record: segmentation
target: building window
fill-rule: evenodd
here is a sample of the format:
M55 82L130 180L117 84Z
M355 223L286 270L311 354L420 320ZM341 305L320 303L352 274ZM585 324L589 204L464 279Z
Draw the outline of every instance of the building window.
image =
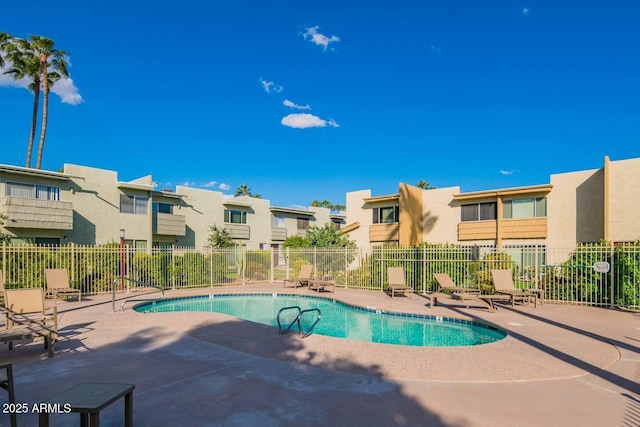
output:
M7 182L6 187L6 196L7 196L45 200L49 200L60 201L60 188L58 187L10 182Z
M483 203L479 203L463 205L461 207L461 222L473 221L490 220L495 220L497 216L496 212L497 210L497 206L496 202L487 202Z
M147 197L136 196L121 194L120 197L120 213L143 214L147 214L147 205L149 198Z
M153 212L160 213L173 214L173 209L174 205L166 203L153 202L153 208L152 206Z
M309 226L309 218L302 218L298 217L297 220L297 229L300 230L307 230Z
M508 200L503 202L503 218L508 219L529 218L546 217L546 197L540 198L532 198Z
M246 224L247 220L246 213L245 211L235 210L230 210L226 209L224 212L224 222L234 224Z
M37 237L33 240L35 244L41 246L60 246L60 238L56 237Z
M332 223L334 227L336 230L340 230L341 226L341 224L340 220L332 220Z
M373 223L399 223L399 206L390 206L392 207L387 207L373 208Z

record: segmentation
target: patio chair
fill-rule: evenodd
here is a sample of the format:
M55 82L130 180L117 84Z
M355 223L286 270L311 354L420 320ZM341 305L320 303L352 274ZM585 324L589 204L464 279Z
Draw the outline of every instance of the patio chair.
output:
M285 279L283 284L283 288L287 286L287 284L293 283L294 287L296 288L299 286L309 286L309 281L312 277L313 266L309 264L306 264L301 266L300 270L296 279Z
M458 300L463 302L474 301L484 304L490 312L494 312L496 308L493 301L500 300L510 300L511 296L502 294L483 294L479 288L465 287L457 286L447 273L433 273L434 277L438 283L439 287L438 291L426 294L425 296L431 299L430 307L437 305L438 299L446 298Z
M539 294L534 290L522 289L518 289L514 286L512 274L511 270L507 269L493 269L491 272L496 293L505 295L509 295L512 306L514 306L516 300L530 302L532 299L537 308L537 299Z
M44 341L44 345L48 352L49 357L53 357L53 345L58 336L57 306L52 306L52 313L48 313L45 304L44 292L42 288L26 288L22 289L5 289L5 303L6 329L0 331L0 341L9 342L9 351L13 346L13 341L42 337Z
M451 278L448 273L434 273L433 275L437 282L439 287L439 292L459 293L480 294L481 292L480 288L458 286Z
M408 293L410 299L414 291L412 287L406 285L405 278L404 269L401 267L388 267L387 270L388 285L388 289L390 292L393 299L396 292L397 293L401 293L405 295Z
M67 299L73 296L77 296L78 301L81 301L81 292L79 289L71 288L69 280L67 269L45 269L46 289L47 287L46 296L51 296L55 299L61 296Z

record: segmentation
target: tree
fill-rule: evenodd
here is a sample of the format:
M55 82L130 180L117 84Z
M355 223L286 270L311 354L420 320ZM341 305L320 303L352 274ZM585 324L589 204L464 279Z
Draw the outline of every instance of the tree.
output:
M208 241L210 247L215 248L221 248L234 247L235 244L231 236L229 231L223 227L217 227L215 224L210 227L207 241Z
M10 43L12 38L9 34L1 32L0 33L0 67L4 67L5 64L4 57L6 53L6 48Z
M0 244L1 242L5 242L9 243L11 238L9 234L1 233L0 231ZM5 214L1 214L0 212L0 226L4 226L5 222L8 218Z
M242 196L246 196L256 198L261 198L261 195L252 193L250 188L245 184L241 184L236 190L234 195L235 197Z
M430 185L430 184L423 180L420 180L416 185L417 187L427 190L434 189L437 188Z
M336 229L332 224L328 223L321 227L315 226L309 226L304 236L297 235L288 237L283 244L284 247L300 248L307 247L312 247L333 248L340 247L355 248L356 246L355 242L350 240Z
M286 238L283 243L283 247L288 248L305 248L310 246L310 242L305 236L299 235L294 235Z
M28 88L34 93L34 102L30 135L27 150L26 167L30 167L32 150L36 127L40 96L40 90L43 90L43 109L41 127L41 131L36 168L40 170L48 120L48 99L50 88L60 79L68 75L64 51L53 49L54 42L50 39L38 36L31 35L29 40L12 37L0 32L0 47L6 54L5 61L11 62L11 68L4 73L11 74L16 81L28 76L32 81Z
M327 208L333 211L341 211L346 209L346 206L342 204L333 204L329 201L325 199L325 200L321 201L315 200L311 202L310 206L315 207L322 207Z
M39 143L38 154L36 165L36 169L40 169L47 127L48 115L48 100L50 87L52 87L54 82L62 76L68 77L67 65L65 60L66 52L61 50L54 49L54 44L53 40L43 37L33 35L29 36L34 50L39 56L41 67L41 81L43 85L43 108L41 126L41 134ZM53 73L51 74L57 74L58 78L50 80L48 68L50 67L61 74Z

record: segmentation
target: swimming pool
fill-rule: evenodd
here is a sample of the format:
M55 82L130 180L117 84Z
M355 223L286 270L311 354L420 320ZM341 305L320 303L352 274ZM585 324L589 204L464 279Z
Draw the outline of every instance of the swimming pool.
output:
M409 346L471 346L494 342L502 339L506 336L506 332L490 325L460 319L403 313L392 312L350 305L331 299L319 297L288 294L222 294L175 298L158 301L142 303L134 306L134 310L143 313L178 312L186 311L223 313L254 322L277 327L277 313L284 307L298 306L302 309L320 309L322 317L314 329L312 333L353 340ZM302 318L303 330L307 330L317 317L311 314ZM283 312L283 325L288 325L298 312Z

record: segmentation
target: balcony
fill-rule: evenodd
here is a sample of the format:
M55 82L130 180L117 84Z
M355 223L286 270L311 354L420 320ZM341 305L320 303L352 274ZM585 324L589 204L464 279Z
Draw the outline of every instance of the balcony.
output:
M458 225L458 241L479 240L495 240L497 237L497 224L496 220L482 220L480 221L472 221L460 222Z
M71 202L35 199L8 196L3 198L0 207L0 213L5 214L8 218L5 222L5 228L22 228L35 229L58 230L71 230L73 227L73 206Z
M286 240L287 236L287 229L283 227L272 227L271 230L271 240L274 241L282 241Z
M246 240L250 239L250 226L245 224L224 224L224 228L229 231L230 234L233 239L242 239Z
M399 223L390 223L386 224L374 224L369 226L369 238L370 242L395 242L399 240Z
M153 213L153 234L159 235L178 236L186 236L186 223L185 216L165 213Z

